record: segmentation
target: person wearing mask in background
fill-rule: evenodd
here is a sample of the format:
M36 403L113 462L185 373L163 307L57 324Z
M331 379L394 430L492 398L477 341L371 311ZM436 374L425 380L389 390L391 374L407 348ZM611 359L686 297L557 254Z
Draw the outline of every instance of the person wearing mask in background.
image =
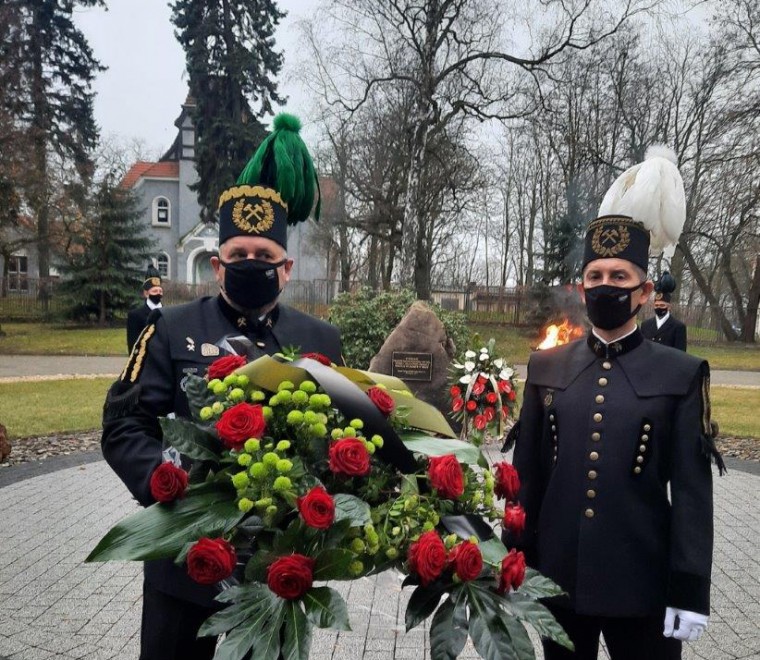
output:
M132 349L144 327L146 326L148 317L153 310L162 307L162 302L163 293L162 282L159 271L151 264L149 264L146 271L146 277L142 285L143 304L136 308L129 311L127 318L127 338L128 352L131 353Z
M673 317L671 313L671 295L676 287L676 282L669 272L665 271L654 286L655 296L654 307L655 317L645 320L641 326L641 331L645 338L662 344L676 348L685 352L687 348L687 333L685 324Z

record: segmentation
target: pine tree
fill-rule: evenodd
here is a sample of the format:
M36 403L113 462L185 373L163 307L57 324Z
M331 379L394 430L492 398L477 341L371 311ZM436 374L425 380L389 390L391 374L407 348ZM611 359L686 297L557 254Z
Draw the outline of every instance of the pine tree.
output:
M282 103L274 78L281 69L283 56L274 50L274 31L283 15L272 0L177 0L171 4L176 37L185 50L190 92L196 104L193 118L196 132L195 154L199 180L195 188L205 222L213 221L220 192L233 184L266 133L259 119L272 112L272 103Z
M149 257L152 240L145 234L139 200L131 190L120 187L114 183L115 177L108 176L98 186L91 203L91 211L85 214L72 241L67 260L59 269L64 277L59 289L68 298L72 317L81 320L97 320L101 326L111 321L116 313L125 313L133 305L135 292L142 278L142 268Z

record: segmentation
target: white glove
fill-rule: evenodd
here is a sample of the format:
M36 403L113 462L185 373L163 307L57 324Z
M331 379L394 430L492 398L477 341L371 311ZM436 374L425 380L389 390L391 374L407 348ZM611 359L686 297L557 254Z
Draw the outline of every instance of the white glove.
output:
M667 606L664 624L664 636L690 642L698 640L707 627L709 616L689 611L668 607ZM674 629L676 621L676 616L678 619L678 627Z

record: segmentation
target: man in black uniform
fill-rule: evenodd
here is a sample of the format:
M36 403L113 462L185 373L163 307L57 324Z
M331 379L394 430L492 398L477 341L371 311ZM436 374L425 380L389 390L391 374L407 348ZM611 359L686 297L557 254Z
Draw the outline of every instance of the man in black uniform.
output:
M685 351L687 347L687 341L686 326L680 321L674 318L671 313L671 295L676 286L676 282L669 272L665 271L655 285L655 300L654 305L655 317L648 319L641 324L641 331L644 337L653 341Z
M143 329L147 324L148 317L153 310L162 307L161 301L163 294L162 283L159 271L150 263L147 268L145 281L143 282L142 291L144 302L138 307L129 311L127 318L127 336L128 352L131 352L139 336Z
M520 500L528 515L525 533L513 544L524 549L529 563L559 584L568 594L548 604L576 646L573 654L551 642L545 643L546 660L565 658L596 660L602 633L614 660L652 660L680 658L682 640L695 641L708 624L713 535L711 453L719 460L710 436L709 369L707 362L645 340L636 325L635 316L654 288L646 278L650 232L629 217L605 216L592 221L586 234L582 289L592 329L586 338L531 355L514 459L522 483Z
M165 452L158 418L173 412L179 416L190 416L184 385L188 374L203 376L209 364L224 354L229 338L243 336L251 343L248 352L250 359L291 347L324 354L337 363L342 362L340 337L336 328L278 302L278 296L288 282L293 263L286 253L286 224L306 219L313 204L316 178L311 161L297 133L299 126L295 117L275 118L275 130L259 149L265 149L262 171L246 168L237 185L221 194L219 213L219 256L211 259L221 291L217 297L205 297L191 303L153 312L133 351L120 378L110 389L105 405L102 444L104 456L142 506L153 504L149 483L152 472L172 452ZM196 638L197 631L205 619L220 607L213 600L220 590L215 586L203 586L190 579L184 566L177 566L170 560L146 562L140 660L189 660L212 658L216 642L213 637ZM285 132L286 150L296 143L302 151L297 162L308 160L308 166L293 196L284 200L279 192L278 163L273 154L282 154L271 143L282 139Z

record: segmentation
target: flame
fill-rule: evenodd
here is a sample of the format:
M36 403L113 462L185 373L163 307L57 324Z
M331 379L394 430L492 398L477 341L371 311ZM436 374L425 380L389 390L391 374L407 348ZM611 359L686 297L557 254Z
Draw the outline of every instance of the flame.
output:
M582 336L585 332L583 327L574 325L566 318L561 324L557 325L552 324L547 327L544 332L544 338L537 347L537 350L543 350L567 343Z

